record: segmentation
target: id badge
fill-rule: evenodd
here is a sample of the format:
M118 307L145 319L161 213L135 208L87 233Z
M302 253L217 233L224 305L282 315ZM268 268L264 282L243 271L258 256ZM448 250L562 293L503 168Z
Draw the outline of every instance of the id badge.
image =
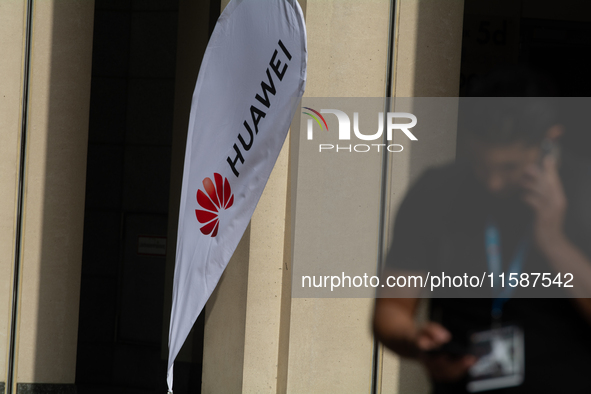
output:
M477 357L477 362L469 369L469 381L467 387L468 392L481 392L496 389L517 386L523 382L524 376L524 345L522 329L515 325L508 325L502 327L476 332L470 336L471 348L471 353Z

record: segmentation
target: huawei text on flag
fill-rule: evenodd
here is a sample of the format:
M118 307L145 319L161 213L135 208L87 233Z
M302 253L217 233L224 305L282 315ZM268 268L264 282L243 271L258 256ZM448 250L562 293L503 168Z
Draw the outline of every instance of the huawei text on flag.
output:
M250 113L254 130L253 134L252 128L246 119L243 124L249 136L248 139L248 144L239 132L238 139L244 151L249 151L253 145L254 139L254 135L258 133L258 125L261 119L266 116L266 112L254 105L250 105ZM278 46L285 57L278 56L279 52L276 48L269 62L269 65L279 82L283 80L285 74L288 68L288 62L293 58L280 39ZM273 76L268 67L266 70L267 79L268 83L261 81L261 86L264 97L257 93L254 98L266 108L270 108L271 102L268 93L274 96L276 93L276 89ZM227 157L227 161L235 176L239 178L239 172L236 167L238 161L244 165L245 159L238 144L234 143L233 147L236 153L235 158Z

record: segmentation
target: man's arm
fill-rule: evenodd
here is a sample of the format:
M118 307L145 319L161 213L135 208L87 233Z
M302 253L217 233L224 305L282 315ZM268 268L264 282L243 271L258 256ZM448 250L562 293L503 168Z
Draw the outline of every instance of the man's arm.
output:
M376 338L387 347L403 357L407 357L414 358L418 357L419 351L416 341L417 330L414 318L416 309L419 300L415 298L377 298L375 304L373 327Z
M419 327L415 321L415 314L418 302L418 298L377 298L375 305L373 324L374 334L384 345L401 356L416 359L422 362L432 379L439 381L453 381L461 378L476 360L474 356L451 357L444 354L431 354L427 352L437 348L451 340L451 334L440 324L433 322L429 322Z
M529 168L524 179L523 184L525 190L524 199L534 210L536 214L534 225L534 240L541 251L546 257L556 272L573 274L572 288L568 288L574 296L574 300L586 320L591 324L591 260L568 239L563 230L564 219L567 206L567 202L557 169L556 159L552 156L547 156L543 162L543 169L536 166Z

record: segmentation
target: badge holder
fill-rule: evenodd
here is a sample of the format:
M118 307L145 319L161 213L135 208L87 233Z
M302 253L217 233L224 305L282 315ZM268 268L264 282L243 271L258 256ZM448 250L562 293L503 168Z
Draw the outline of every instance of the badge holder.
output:
M467 386L467 391L472 393L518 386L524 381L524 344L523 331L517 324L502 323L502 313L504 304L511 296L513 288L507 288L501 289L497 287L497 296L493 301L491 313L492 319L492 325L490 329L475 332L470 335L470 353L477 357L477 361L469 370L469 378ZM485 232L485 243L488 265L495 278L498 278L501 271L500 236L497 227L490 221ZM522 267L528 243L526 238L521 244L509 267L509 272L520 273Z
M517 386L524 381L524 347L523 332L519 326L511 324L509 325L494 325L491 329L473 333L470 337L471 349L470 353L476 356L479 360L469 369L469 380L467 386L467 390L472 393Z

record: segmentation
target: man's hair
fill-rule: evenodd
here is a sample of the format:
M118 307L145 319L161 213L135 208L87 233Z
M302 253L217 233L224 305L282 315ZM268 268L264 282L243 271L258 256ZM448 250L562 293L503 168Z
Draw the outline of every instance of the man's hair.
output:
M548 129L557 123L557 112L551 96L554 92L552 85L547 78L524 67L520 66L497 70L482 78L474 80L467 92L467 97L460 98L459 125L460 132L464 132L485 143L503 145L518 142L533 145L541 143L545 136Z

